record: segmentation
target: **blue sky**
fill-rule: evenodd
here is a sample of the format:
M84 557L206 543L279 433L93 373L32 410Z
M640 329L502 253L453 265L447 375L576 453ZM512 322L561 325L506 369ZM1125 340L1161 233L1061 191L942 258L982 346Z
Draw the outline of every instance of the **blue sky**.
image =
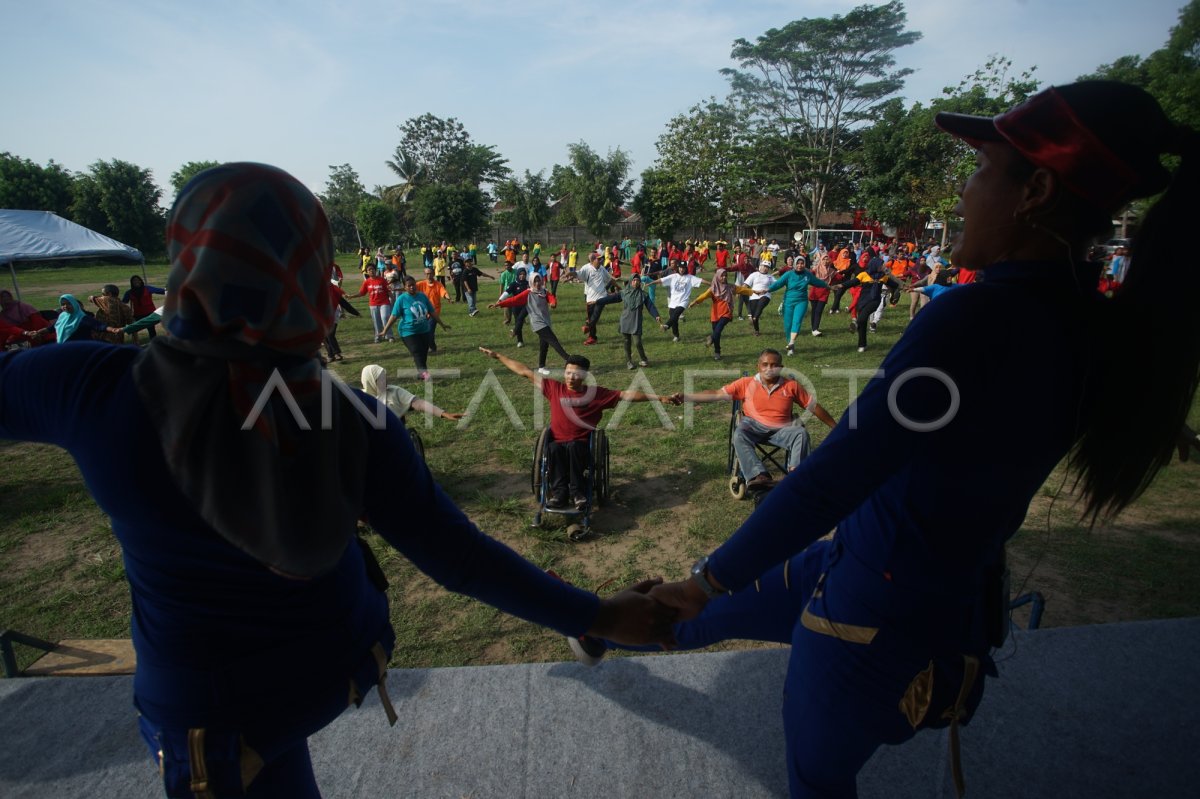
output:
M426 112L459 118L476 141L496 146L515 171L546 169L566 161L566 144L582 140L601 153L620 147L632 156L634 177L655 160L654 143L670 118L711 95L724 97L731 42L754 37L794 19L847 13L854 2L670 0L613 3L486 0L342 0L192 0L0 0L5 32L0 68L8 77L0 117L0 148L42 164L52 159L77 172L99 159L123 159L151 169L170 204L169 175L188 160L258 160L286 168L319 193L333 164L351 163L367 187L395 182L385 163L399 142L398 124ZM913 68L904 95L924 102L983 64L992 53L1009 56L1017 71L1035 65L1042 83L1063 83L1125 54L1146 55L1164 44L1184 0L912 0L906 4L910 29L924 33L921 42L896 52L898 66Z

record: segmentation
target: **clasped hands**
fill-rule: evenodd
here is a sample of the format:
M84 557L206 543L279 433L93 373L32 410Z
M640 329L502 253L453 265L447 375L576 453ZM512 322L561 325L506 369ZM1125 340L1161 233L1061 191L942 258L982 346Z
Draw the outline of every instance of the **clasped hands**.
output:
M627 645L657 644L666 649L673 649L677 645L672 624L692 619L699 614L709 599L692 580L666 583L659 577L641 581L608 598L602 598L596 619L588 635Z

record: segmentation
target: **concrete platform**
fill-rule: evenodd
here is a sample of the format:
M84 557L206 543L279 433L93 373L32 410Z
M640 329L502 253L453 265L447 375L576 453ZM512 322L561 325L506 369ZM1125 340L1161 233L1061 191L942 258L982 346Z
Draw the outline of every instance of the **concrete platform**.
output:
M401 722L390 729L375 697L345 714L310 742L317 772L325 797L470 797L474 799L556 797L771 797L787 795L779 701L787 654L786 649L611 659L593 670L571 663L392 671L387 682ZM1047 630L1017 634L1000 657L1001 680L991 682L977 718L963 733L963 759L969 797L1123 798L1196 796L1200 772L1200 618ZM0 680L0 798L109 796L129 799L162 796L147 751L136 734L129 677L31 678ZM953 797L944 733L926 733L903 747L881 749L858 778L862 797Z

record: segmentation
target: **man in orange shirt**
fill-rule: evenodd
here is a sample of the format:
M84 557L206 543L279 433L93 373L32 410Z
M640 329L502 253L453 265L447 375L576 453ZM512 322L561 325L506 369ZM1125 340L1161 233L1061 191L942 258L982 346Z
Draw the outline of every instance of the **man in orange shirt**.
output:
M433 306L436 316L440 317L442 300L449 296L446 286L434 279L434 269L426 267L424 271L425 279L416 283L417 291L425 295L430 301ZM435 325L429 332L430 345L428 352L433 355L437 349L434 333Z
M782 376L782 355L775 349L764 349L758 358L756 375L741 378L719 389L689 394L678 393L675 397L685 402L741 401L743 417L732 436L732 443L748 487L761 488L771 484L771 478L755 450L755 444L768 443L785 448L789 452L787 470L792 472L809 453L809 435L801 419L794 419L792 413L794 404L806 409L832 429L837 423L794 378Z

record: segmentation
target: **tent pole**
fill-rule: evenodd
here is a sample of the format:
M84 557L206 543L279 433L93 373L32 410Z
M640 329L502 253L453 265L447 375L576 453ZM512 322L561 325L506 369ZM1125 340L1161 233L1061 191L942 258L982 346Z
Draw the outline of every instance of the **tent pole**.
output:
M15 272L15 266L14 262L10 260L8 263L11 275L16 298L18 302L22 301L21 294Z

